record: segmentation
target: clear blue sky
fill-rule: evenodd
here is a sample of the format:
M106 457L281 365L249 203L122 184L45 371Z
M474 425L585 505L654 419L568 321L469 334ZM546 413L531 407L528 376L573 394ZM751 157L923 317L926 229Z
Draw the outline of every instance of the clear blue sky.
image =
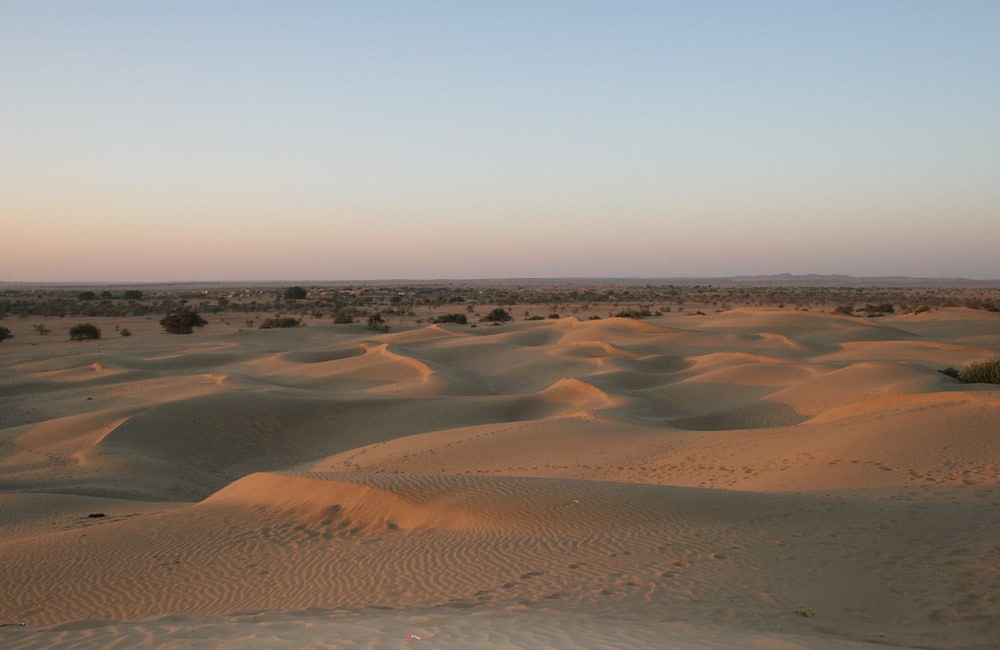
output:
M789 272L1000 278L1000 1L529 2L189 2L0 0L0 280L55 281L443 278L538 276L711 276Z

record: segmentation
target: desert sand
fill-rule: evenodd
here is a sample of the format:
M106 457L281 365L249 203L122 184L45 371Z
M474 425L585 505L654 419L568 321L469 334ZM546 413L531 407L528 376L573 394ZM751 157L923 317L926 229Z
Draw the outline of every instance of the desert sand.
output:
M32 334L30 322L6 322L16 336L0 344L0 624L1 647L417 647L732 648L995 647L1000 628L1000 386L962 383L938 371L1000 355L1000 314L956 308L873 319L776 309L735 309L696 317L675 313L642 320L567 318L490 326L397 324L387 333L317 321L284 331L241 328L215 319L191 336L164 334L154 319L96 320L106 338L88 343ZM115 336L115 325L128 326L133 337Z

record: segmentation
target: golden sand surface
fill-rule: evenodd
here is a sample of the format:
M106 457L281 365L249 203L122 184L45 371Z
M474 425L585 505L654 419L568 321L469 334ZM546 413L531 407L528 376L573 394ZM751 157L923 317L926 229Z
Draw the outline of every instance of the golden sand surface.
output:
M1 647L634 647L727 648L995 647L1000 627L1000 386L962 383L938 370L1000 356L1000 314L956 308L873 319L776 309L741 308L698 316L676 313L640 320L566 318L485 326L392 322L388 333L316 321L295 329L253 330L215 318L192 335L165 335L154 319L89 319L106 331L101 340L81 342L31 334L30 323L5 322L17 336L0 344L0 625ZM113 335L114 326L128 326L130 338Z

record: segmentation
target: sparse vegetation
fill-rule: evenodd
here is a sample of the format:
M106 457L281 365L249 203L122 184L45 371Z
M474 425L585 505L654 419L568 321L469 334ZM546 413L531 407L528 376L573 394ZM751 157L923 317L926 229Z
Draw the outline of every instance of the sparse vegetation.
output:
M288 328L298 327L303 324L301 320L291 317L277 317L267 319L259 325L259 329Z
M189 308L183 307L164 317L160 322L166 332L173 334L188 334L192 333L194 327L202 327L208 323L195 311Z
M494 309L488 314L479 319L480 322L488 322L499 323L513 320L513 317L505 310L501 308Z
M35 324L34 328L37 334L42 336L50 334L51 330L43 323Z
M620 311L614 315L616 317L638 319L649 317L652 315L648 308L643 307L635 310L624 310Z
M960 370L953 367L947 367L939 372L960 380L965 383L979 383L1000 384L1000 357L986 361L973 363Z
M70 339L80 341L101 339L101 329L90 323L81 323L74 326L69 330Z
M0 341L7 340L5 339L13 338L13 334L11 332L9 328L0 326Z
M122 328L119 333L123 337L128 337L132 336L132 335L131 331L127 328Z
M309 292L304 288L300 286L293 286L285 289L283 295L286 300L296 300L305 299Z
M349 324L355 322L354 318L354 314L349 310L342 310L335 311L333 315L333 320L334 324Z
M386 332L389 330L389 326L385 322L380 312L370 315L367 321L367 329L377 332Z
M467 324L468 320L466 315L461 313L450 313L430 319L432 323L446 323Z
M815 616L814 611L804 605L798 605L792 612L804 617L811 618Z

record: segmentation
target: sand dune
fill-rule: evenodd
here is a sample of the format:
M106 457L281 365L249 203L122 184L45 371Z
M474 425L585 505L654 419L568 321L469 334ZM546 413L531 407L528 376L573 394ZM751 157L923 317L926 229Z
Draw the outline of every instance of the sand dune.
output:
M1000 354L998 315L957 309L873 320L779 310L740 309L697 317L676 313L653 319L551 320L490 326L414 325L384 334L318 323L294 330L242 330L216 322L191 337L164 336L144 321L129 325L135 336L82 343L25 335L3 342L0 386L0 622L28 623L0 628L2 647L106 646L401 647L431 641L439 647L863 647L870 643L922 647L990 647L1000 632L1000 545L1000 394L994 386L963 384L937 371Z

